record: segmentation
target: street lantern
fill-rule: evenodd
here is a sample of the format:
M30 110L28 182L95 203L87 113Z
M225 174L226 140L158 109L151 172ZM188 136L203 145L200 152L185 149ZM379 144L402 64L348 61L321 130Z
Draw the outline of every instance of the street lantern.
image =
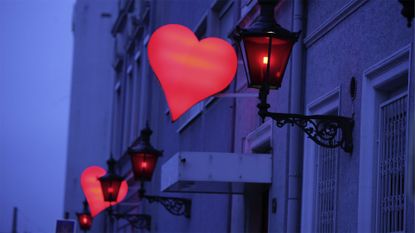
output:
M108 167L108 171L105 175L98 178L101 185L101 189L105 202L109 202L110 205L108 211L108 215L111 217L115 217L115 219L123 219L129 222L132 227L136 229L146 229L150 232L151 220L151 216L143 214L136 214L117 212L113 211L111 203L117 201L121 189L122 191L122 183L125 180L115 172L116 162L111 155L110 159L107 161ZM82 221L83 219L79 220Z
M101 185L101 189L103 194L104 200L104 201L109 202L116 202L119 192L123 178L115 173L115 167L116 161L111 157L107 162L108 166L108 170L107 174L99 178L98 179Z
M249 28L239 30L239 45L243 59L244 66L248 80L248 86L254 88L260 88L264 85L271 89L278 89L281 85L285 70L294 44L298 40L299 33L291 32L283 28L274 21L274 9L275 1L269 0L260 0L260 15L252 24Z
M239 46L246 73L248 80L248 87L259 89L259 96L258 113L263 122L267 116L276 121L277 127L282 127L287 124L299 126L315 143L321 146L329 148L341 147L345 152L352 153L353 148L352 131L354 124L354 119L346 117L327 115L319 115L307 116L300 114L283 113L269 112L270 105L267 101L268 94L270 89L276 89L280 88L286 67L293 47L299 37L300 32L291 32L283 28L275 22L274 15L274 10L277 0L258 0L260 7L260 15L249 28L243 29L238 28L236 32L235 39Z
M87 231L91 229L92 223L93 218L92 217L89 210L87 201L85 200L83 203L83 212L79 213L76 214L78 219L79 225L82 230L86 232Z
M174 215L181 216L190 217L191 205L191 200L183 198L170 197L166 197L150 195L145 195L145 190L144 183L151 180L153 174L159 157L162 155L163 151L155 149L150 142L150 138L152 131L147 122L147 126L141 131L140 135L133 143L128 149L128 153L131 159L132 167L135 179L140 182L140 189L138 190L138 194L140 199L147 199L151 203L159 203L169 212Z
M140 136L128 150L128 154L130 155L132 167L135 179L141 181L151 181L152 176L155 169L158 158L162 155L162 151L155 149L150 143L150 138L152 131L148 126L142 130Z

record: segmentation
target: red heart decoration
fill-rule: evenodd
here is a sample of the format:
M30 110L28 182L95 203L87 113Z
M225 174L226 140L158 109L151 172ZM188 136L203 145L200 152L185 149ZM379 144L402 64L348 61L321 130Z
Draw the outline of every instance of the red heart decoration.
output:
M170 24L158 28L151 36L148 46L148 55L150 64L161 85L166 97L173 121L177 120L180 116L194 105L206 98L215 94L221 91L227 87L233 79L236 72L237 64L237 57L234 48L227 42L219 38L210 37L199 41L192 31L186 27L176 24Z
M81 176L81 186L86 198L89 205L90 210L92 217L94 217L104 210L110 206L110 203L105 202L103 196L100 183L98 178L106 174L106 170L98 166L91 166L84 170ZM128 190L128 186L126 181L124 180L121 184L120 190L116 202L111 203L114 206L120 202L126 197Z

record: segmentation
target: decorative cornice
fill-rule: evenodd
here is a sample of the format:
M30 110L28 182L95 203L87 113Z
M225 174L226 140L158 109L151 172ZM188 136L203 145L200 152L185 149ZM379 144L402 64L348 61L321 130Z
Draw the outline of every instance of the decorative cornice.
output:
M369 1L367 0L351 0L344 6L339 10L332 16L319 26L304 39L304 43L306 47L307 48L312 47L311 46L334 28L345 19L353 13L367 2Z

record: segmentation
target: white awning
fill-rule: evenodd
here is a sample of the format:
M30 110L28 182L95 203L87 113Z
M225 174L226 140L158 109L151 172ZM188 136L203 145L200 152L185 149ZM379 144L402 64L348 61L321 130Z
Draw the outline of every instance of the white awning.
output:
M227 153L205 152L179 152L172 157L162 165L161 172L161 191L168 192L184 192L207 193L243 193L244 189L244 184L270 184L272 181L272 159L270 154L245 154Z

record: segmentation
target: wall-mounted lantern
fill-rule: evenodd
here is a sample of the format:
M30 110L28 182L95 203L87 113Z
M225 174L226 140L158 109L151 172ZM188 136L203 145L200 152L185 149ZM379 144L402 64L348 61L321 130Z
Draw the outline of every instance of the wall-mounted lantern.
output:
M115 173L115 166L116 162L111 155L111 157L108 161L107 160L108 170L107 174L99 178L98 179L101 185L101 189L103 194L104 200L104 201L112 203L112 202L116 202L119 192L123 178Z
M141 131L140 135L130 147L129 146L128 153L130 156L134 175L135 179L140 182L139 199L147 199L150 203L157 202L161 204L167 211L174 215L181 216L190 217L191 205L191 200L189 199L169 197L154 196L150 195L145 195L144 182L151 181L152 176L154 172L157 163L158 157L162 156L162 151L156 149L152 146L150 142L150 137L152 132L147 123L147 127Z
M150 128L147 127L141 131L141 135L137 140L128 150L128 154L130 155L132 167L135 179L139 181L151 181L158 159L162 154L163 152L154 148L150 143L150 137L152 133Z
M81 229L85 232L86 232L91 229L93 219L91 213L90 213L87 201L83 201L83 211L80 213L76 213L79 225Z
M108 169L107 174L99 178L98 179L100 183L103 196L105 202L109 202L110 206L108 210L109 217L114 217L118 220L119 219L123 219L129 222L131 226L137 229L145 229L150 230L151 224L151 216L144 214L132 214L126 213L114 212L112 208L111 203L116 202L118 197L121 185L124 180L121 176L117 175L115 171L116 162L111 155L111 158L107 161Z
M249 87L258 88L260 102L257 106L259 110L258 113L264 122L266 117L270 117L275 120L278 128L288 124L299 126L313 141L324 147L333 148L340 147L346 152L351 153L353 148L352 131L354 123L353 119L348 117L325 115L317 115L307 116L299 114L276 113L267 111L270 106L267 102L267 98L270 89L278 89L281 85L286 66L288 62L293 46L299 37L299 33L288 31L275 22L274 15L274 8L277 1L273 0L258 0L260 7L260 15L252 24L248 29L238 29L234 38L238 43L243 60Z

